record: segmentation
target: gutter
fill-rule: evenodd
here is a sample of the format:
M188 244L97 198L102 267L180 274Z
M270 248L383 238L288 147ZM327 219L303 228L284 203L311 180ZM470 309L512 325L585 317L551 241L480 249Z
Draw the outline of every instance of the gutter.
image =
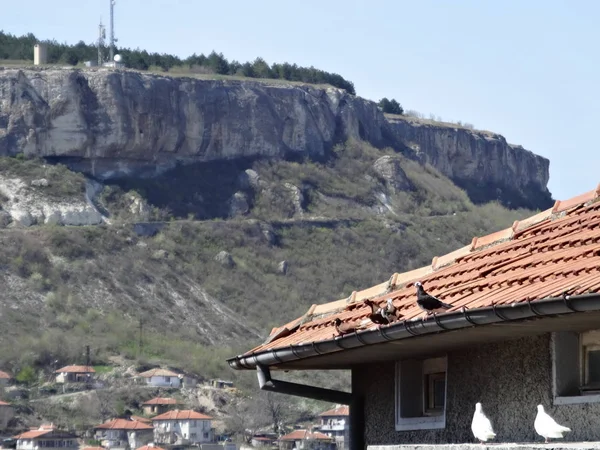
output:
M268 372L264 372L265 367L333 353L360 347L448 331L535 318L569 314L581 312L600 311L600 293L565 296L516 303L470 310L465 308L459 311L430 316L422 320L397 322L379 329L366 330L331 339L258 352L246 355L240 355L227 360L231 368L237 370L259 369L259 384L261 379L260 373L267 374L261 388L277 392L283 392L287 389L296 390L300 385L270 379ZM323 395L329 395L320 391ZM289 391L291 395L297 395Z

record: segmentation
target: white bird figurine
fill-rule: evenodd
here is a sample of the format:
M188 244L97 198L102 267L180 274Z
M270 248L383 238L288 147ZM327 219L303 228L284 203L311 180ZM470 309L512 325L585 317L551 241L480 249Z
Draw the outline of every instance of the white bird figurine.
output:
M480 442L482 444L490 439L493 439L496 435L493 429L490 421L482 410L482 406L479 401L475 406L475 412L473 418L471 427L473 434Z
M571 431L571 429L560 425L549 415L545 411L543 405L539 404L537 407L538 412L534 424L535 431L541 436L545 438L545 442L548 443L548 438L563 438L563 434Z

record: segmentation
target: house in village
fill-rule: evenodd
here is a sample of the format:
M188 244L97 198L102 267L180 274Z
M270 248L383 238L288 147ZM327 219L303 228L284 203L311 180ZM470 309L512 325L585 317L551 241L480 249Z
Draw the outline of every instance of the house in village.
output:
M473 238L471 243L448 254L434 257L430 265L403 273L395 273L387 281L334 302L312 306L305 315L273 331L265 343L228 361L232 369L256 369L261 389L350 405L351 449L382 445L474 442L470 427L476 401L481 402L495 429L497 442L543 442L533 429L539 403L559 422L573 430L565 435L567 441L600 441L600 386L600 186L596 190L566 201L556 201L553 207L492 234ZM276 378L274 370L343 369L352 371L351 393L285 382ZM390 324L378 327L367 319L371 309L363 302L368 298L381 307L390 298L402 317ZM420 280L425 290L453 307L442 312L428 315L417 306L414 283Z
M56 376L56 383L89 383L93 382L95 372L94 368L90 366L74 365L69 365L56 370L55 372Z
M12 377L7 372L3 371L0 370L0 387L4 387L8 386L12 379Z
M140 447L153 442L153 426L143 421L121 418L117 418L98 425L94 427L96 439L101 441L103 447L108 447L112 449L131 449Z
M277 435L273 433L258 433L253 435L251 439L251 443L252 447L274 447L278 441Z
M6 429L10 421L14 416L14 411L13 406L6 402L0 401L0 429L2 430Z
M337 450L345 450L348 448L349 438L349 407L346 405L338 405L333 409L329 410L319 414L320 420L319 430L324 434L334 439L336 444Z
M175 398L169 398L157 397L147 401L142 404L142 408L145 414L150 415L161 414L177 406L178 402Z
M212 417L190 410L172 410L152 418L154 429L154 441L158 444L179 445L196 444L200 444L213 442L213 432L211 424Z
M209 382L210 386L211 386L218 389L233 388L235 384L231 381L224 380L218 379L211 379Z
M318 431L311 431L304 429L295 430L290 433L280 437L278 441L280 450L333 450L335 446L332 438Z
M50 449L67 448L75 450L79 448L78 439L75 435L58 429L53 425L43 425L36 429L29 430L14 437L16 440L16 450L38 450L39 448Z
M170 387L177 388L181 387L181 383L184 376L167 369L157 368L140 373L138 376L141 381L149 386L164 387Z

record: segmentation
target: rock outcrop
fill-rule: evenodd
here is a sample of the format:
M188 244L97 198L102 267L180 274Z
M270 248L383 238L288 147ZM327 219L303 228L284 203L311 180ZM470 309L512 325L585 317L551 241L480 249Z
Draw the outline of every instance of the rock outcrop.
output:
M399 151L416 154L452 179L475 183L484 180L522 192L529 190L547 193L549 160L507 143L501 135L385 117L375 103L348 94L341 89L282 84L270 85L254 81L217 81L167 77L123 70L95 69L0 69L0 155L24 154L58 159L99 179L133 175L140 176L152 175L181 163L241 158L324 157L335 142L352 138L365 140L376 146L390 146ZM257 183L251 174L246 174L247 183Z
M5 210L0 222L0 227L7 226L11 221L18 225L26 227L37 224L68 225L76 226L85 225L96 225L103 222L103 217L93 206L85 202L84 198L67 198L60 200L52 199L32 190L21 178L11 178L0 175L0 193L5 199L1 208ZM43 188L48 186L48 181L33 180L30 185Z
M387 116L391 129L396 138L415 152L421 161L428 163L459 185L468 189L469 186L484 185L516 191L536 190L546 194L549 178L549 160L534 154L521 146L509 144L503 136L490 132L473 130L447 124L439 124L395 116Z

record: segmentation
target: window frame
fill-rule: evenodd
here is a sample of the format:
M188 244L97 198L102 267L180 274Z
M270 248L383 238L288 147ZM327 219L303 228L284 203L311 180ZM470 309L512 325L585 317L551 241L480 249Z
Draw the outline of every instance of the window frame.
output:
M552 373L552 396L554 405L564 405L594 403L600 403L600 383L595 390L586 389L587 373L586 347L599 346L596 350L600 349L600 330L552 332L550 338ZM577 358L576 364L573 360L569 365L562 362L566 358ZM585 342L595 338L585 338L592 335L596 334L595 339L599 344ZM572 379L568 387L560 377L566 377ZM572 372L576 370L576 375Z
M395 365L395 376L394 380L395 394L395 427L396 431L404 431L445 429L446 425L446 415L448 395L448 358L446 354L442 356L427 358L418 360L421 364L421 416L411 417L402 417L401 412L402 399L401 396L402 374L402 365L403 361L397 361ZM433 413L427 410L425 390L426 388L425 383L427 378L432 374L444 373L444 406L441 411ZM443 371L438 370L443 363Z

